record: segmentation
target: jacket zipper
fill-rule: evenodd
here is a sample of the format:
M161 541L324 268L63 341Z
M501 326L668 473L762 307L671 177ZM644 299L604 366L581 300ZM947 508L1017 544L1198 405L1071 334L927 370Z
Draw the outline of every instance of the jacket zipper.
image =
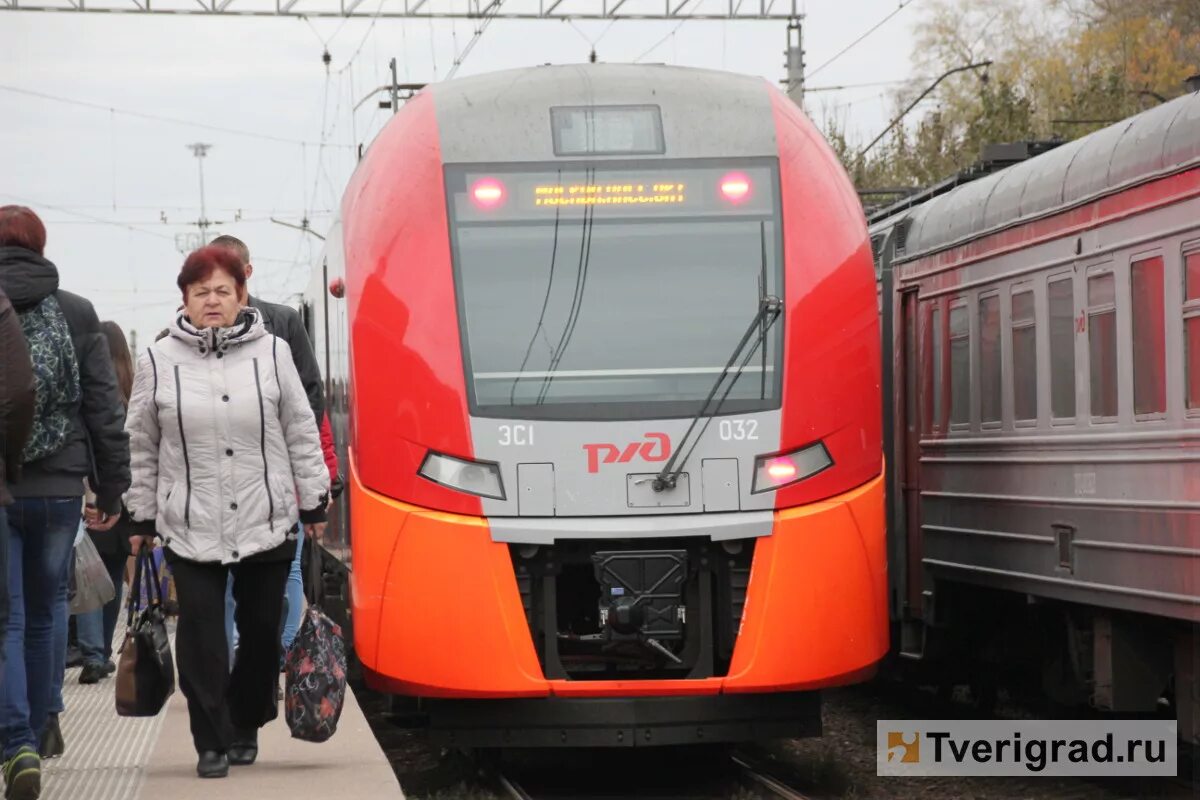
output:
M265 443L265 411L259 371L258 359L254 357L253 362L255 374L255 379L258 396L260 415L260 443L264 472L264 483L266 488L269 506L268 525L270 526L274 516L273 499L269 478L269 474Z
M174 372L176 396L177 419L185 466L186 491L185 504L185 526L190 529L190 500L192 492L190 473L190 464L182 415L182 396L179 365L174 365Z

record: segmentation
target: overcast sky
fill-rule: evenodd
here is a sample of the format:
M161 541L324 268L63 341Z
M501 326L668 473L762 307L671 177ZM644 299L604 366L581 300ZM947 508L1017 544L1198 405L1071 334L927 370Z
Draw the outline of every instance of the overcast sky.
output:
M248 241L256 268L251 290L271 300L285 300L303 290L321 244L318 239L268 221L271 216L296 223L307 213L316 231L324 233L355 162L354 145L371 140L390 115L370 100L353 116L350 107L386 79L388 58L398 57L402 82L442 80L471 37L474 22L371 20L151 16L0 11L0 202L31 205L48 224L47 256L60 268L63 287L92 298L100 315L139 332L140 342L167 324L178 301L174 283L182 258L175 241L199 216L198 162L185 146L196 141L213 145L204 165L208 218L223 223L213 228ZM730 70L780 81L783 77L784 22L565 22L494 21L457 71L459 76L528 65L585 61L593 40L602 62L650 61ZM914 0L877 31L809 79L810 87L869 83L909 78L912 30L921 18L921 0ZM811 72L899 7L898 0L807 0L804 43ZM864 140L887 123L889 85L809 94L808 111L816 120L835 112ZM262 138L145 118L122 112L168 117L259 134ZM14 92L12 88L95 104L95 108ZM320 58L326 43L333 60L328 73Z

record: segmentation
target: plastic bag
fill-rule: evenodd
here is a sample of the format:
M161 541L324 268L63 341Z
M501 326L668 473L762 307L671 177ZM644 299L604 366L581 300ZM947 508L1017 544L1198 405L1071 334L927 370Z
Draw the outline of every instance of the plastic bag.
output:
M72 615L90 612L100 608L115 597L115 589L107 570L90 536L85 534L75 541L73 568L74 592L69 594L69 610Z
M321 611L319 597L320 548L314 542L309 556L309 568L314 577L310 585L310 603L285 661L285 718L294 738L312 742L324 742L334 735L343 708L346 689L346 653L342 629Z

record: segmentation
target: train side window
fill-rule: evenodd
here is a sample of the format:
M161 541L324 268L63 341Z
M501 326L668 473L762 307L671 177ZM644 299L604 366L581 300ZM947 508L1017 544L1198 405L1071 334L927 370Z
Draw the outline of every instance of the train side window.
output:
M932 412L932 429L940 429L943 424L942 410L943 406L942 386L943 382L943 331L941 323L941 311L935 299L930 315L929 331L932 348L931 361L931 380L927 383L930 387Z
M1184 321L1185 375L1186 387L1186 407L1190 410L1200 409L1200 250L1185 254L1183 315Z
M1073 286L1073 278L1069 275L1049 280L1047 286L1049 317L1051 410L1053 419L1070 420L1076 416L1075 351L1075 330Z
M1026 284L1013 288L1012 296L1011 327L1013 361L1014 417L1015 421L1032 421L1037 419L1037 371L1036 348L1036 322L1033 290Z
M1000 299L998 294L993 293L979 298L979 351L981 406L981 422L986 423L999 423L1002 418L1001 349L1000 330Z
M1087 283L1088 303L1088 332L1090 399L1090 412L1093 418L1116 418L1118 411L1118 402L1115 277L1112 272L1089 275Z
M951 408L951 425L966 424L970 422L970 405L969 400L970 378L970 355L969 312L964 300L959 300L952 304L949 313Z
M1164 262L1160 255L1131 263L1131 277L1134 411L1137 415L1162 413L1166 411L1166 388L1164 290Z

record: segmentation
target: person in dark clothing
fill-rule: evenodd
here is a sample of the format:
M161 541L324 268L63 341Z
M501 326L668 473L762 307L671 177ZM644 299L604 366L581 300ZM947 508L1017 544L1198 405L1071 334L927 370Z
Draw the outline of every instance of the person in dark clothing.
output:
M267 331L287 342L291 350L294 363L299 374L319 429L323 432L321 442L323 454L329 471L333 498L340 494L340 478L338 474L336 451L326 415L322 382L319 366L299 312L287 306L268 302L248 294L247 305L260 309ZM285 652L289 648L298 629L304 601L304 590L301 566L303 539L301 539L291 565L286 590L287 604L280 644ZM247 245L238 238L223 234L214 239L210 244L228 249L241 261L247 281L252 276L253 270ZM226 630L231 652L236 648L232 578L226 594Z
M91 529L99 521L100 511L89 503L84 512L89 532L116 590L114 597L100 609L76 616L79 642L83 657L83 665L79 678L80 684L93 684L115 672L115 666L111 659L113 638L121 604L122 575L130 552L129 537L131 532L127 515L123 514L117 524L108 531ZM103 321L101 325L112 357L121 397L127 408L133 385L133 367L132 358L122 329L114 321Z
M4 630L7 625L9 610L7 579L8 529L6 508L14 502L6 487L6 481L18 481L21 464L21 454L27 442L33 421L34 403L34 382L30 357L19 320L6 294L0 289L0 630ZM0 649L0 681L3 674L4 652Z
M21 317L34 369L36 393L33 435L22 454L21 480L15 484L6 474L7 488L16 501L8 508L8 571L10 614L5 633L6 660L0 713L7 800L32 800L41 792L40 736L48 724L54 672L64 669L66 619L62 618L63 648L55 647L55 610L65 606L67 574L80 517L84 477L89 479L96 492L101 528L111 528L120 516L122 496L130 482L128 438L124 430L124 414L108 349L92 304L83 298L60 289L57 267L43 256L46 236L42 221L28 207L0 206L0 285Z

